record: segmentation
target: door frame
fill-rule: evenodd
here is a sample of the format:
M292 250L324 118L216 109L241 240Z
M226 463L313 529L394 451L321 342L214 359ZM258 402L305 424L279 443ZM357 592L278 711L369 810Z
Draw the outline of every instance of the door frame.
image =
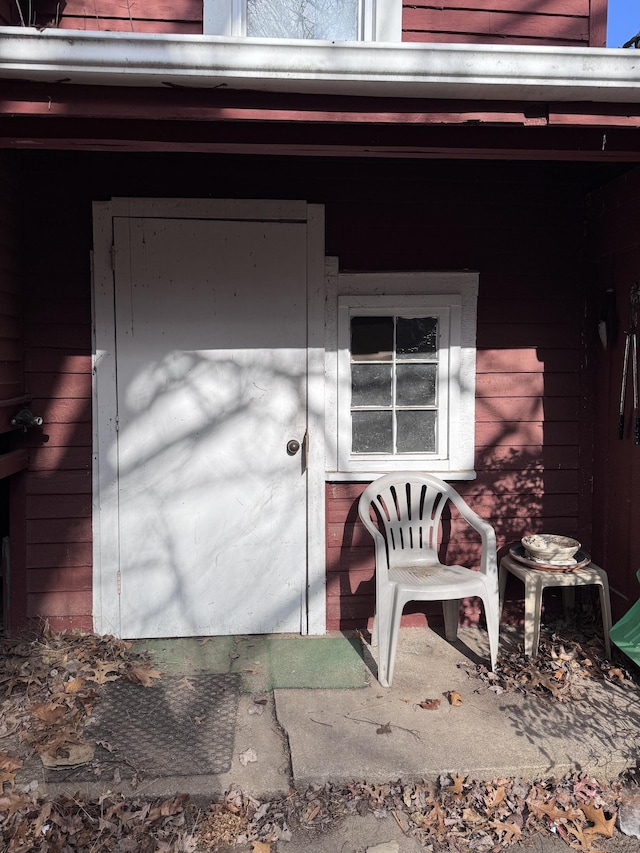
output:
M324 396L324 304L325 300L324 257L324 207L300 201L116 198L109 201L93 203L92 373L93 469L93 627L97 633L120 635L119 531L118 512L118 471L109 461L117 442L116 347L114 288L115 251L113 222L115 218L152 218L278 221L299 222L307 226L307 426L308 430L306 611L301 614L301 633L322 634L326 633L325 482Z

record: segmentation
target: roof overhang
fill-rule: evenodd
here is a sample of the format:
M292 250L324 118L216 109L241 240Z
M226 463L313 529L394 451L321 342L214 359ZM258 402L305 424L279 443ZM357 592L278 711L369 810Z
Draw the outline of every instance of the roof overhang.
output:
M113 86L223 88L279 92L387 97L615 103L640 103L640 52L620 49L537 47L502 45L384 44L246 39L194 35L169 35L0 27L0 78L39 82Z

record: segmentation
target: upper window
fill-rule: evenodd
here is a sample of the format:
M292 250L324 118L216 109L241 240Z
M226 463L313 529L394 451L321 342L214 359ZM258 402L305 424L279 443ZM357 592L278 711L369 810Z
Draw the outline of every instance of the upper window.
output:
M461 479L474 476L475 342L477 275L473 273L446 274L411 273L347 274L337 275L336 312L336 393L328 395L329 424L336 424L335 459L327 461L329 470L334 468L339 478L376 476L389 470L425 470Z
M401 29L402 3L398 0L204 0L204 34L243 37L326 40L331 41L369 41L396 42L401 40Z

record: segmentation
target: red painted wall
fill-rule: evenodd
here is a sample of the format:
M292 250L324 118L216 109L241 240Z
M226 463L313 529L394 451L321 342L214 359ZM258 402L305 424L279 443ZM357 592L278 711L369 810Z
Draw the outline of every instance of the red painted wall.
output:
M15 25L13 14L12 3L8 0L0 0L0 26L10 26Z
M22 333L20 262L20 235L19 200L20 186L17 171L18 155L14 152L2 151L0 155L0 435L10 429L9 417L5 418L1 407L3 401L23 395L22 349L21 339ZM14 408L9 415L16 413Z
M44 418L43 428L29 431L24 442L30 453L30 467L26 479L24 496L26 565L26 613L31 618L47 618L53 628L92 628L91 433L91 351L89 258L91 226L87 211L75 204L62 204L63 188L60 184L52 194L48 194L26 212L26 234L38 235L38 252L25 247L23 261L27 283L25 298L25 383L32 397L32 410Z
M391 223L388 218L389 205L372 192L367 199L348 203L328 225L329 234L340 232L344 266L353 268L390 267L479 270L476 430L476 481L456 484L478 513L495 525L499 549L503 549L529 531L563 532L591 547L591 420L582 416L589 399L588 374L583 367L583 321L590 270L584 263L584 197L566 169L539 170L532 163L501 169L465 163L430 175L426 186L397 185ZM363 487L334 483L327 487L328 595L328 628L362 628L373 613L373 544L356 519L357 499ZM405 623L424 623L424 617L416 615Z
M24 512L23 491L25 476L21 471L27 460L26 454L16 450L20 435L11 425L11 419L28 402L24 396L23 365L21 279L21 242L19 156L16 152L2 151L0 155L0 539L9 535L11 546L11 564L17 566L24 565ZM2 569L2 615L4 624L24 620L25 582L24 572L20 571L11 575L6 564ZM16 609L10 609L11 587L15 592Z
M591 33L590 12L596 17L597 6L590 10L589 0L556 0L552 3L541 4L538 0L525 0L516 4L508 0L463 0L447 6L427 0L419 0L411 5L405 4L403 12L404 41L416 42L473 43L489 44L497 42L504 44L584 46L588 44L600 46L598 35Z
M591 322L595 329L604 304L606 289L615 291L617 318L612 325L607 350L597 340L591 353L595 368L593 421L595 434L593 539L610 569L614 618L621 616L640 594L636 576L640 561L640 446L635 444L631 426L632 386L630 367L626 395L626 421L624 435L620 441L617 435L626 331L630 328L630 288L640 281L640 243L638 239L638 224L640 220L640 172L634 171L612 182L590 197L590 214L591 246L598 273Z
M542 4L537 0L524 0L516 5L510 0L459 0L454 5L445 6L426 0L413 4L405 4L403 11L404 41L439 43L443 42L586 46L604 46L606 25L606 0L555 0ZM133 3L115 0L67 0L61 5L49 0L38 5L37 22L41 27L47 23L67 29L152 33L202 34L202 0L176 0L170 3L163 0L143 0Z
M26 239L23 255L26 285L26 382L36 411L46 419L41 435L28 435L33 466L26 476L26 608L33 617L48 617L56 627L91 625L91 535L90 264L92 200L131 195L149 196L301 198L326 205L326 254L338 256L344 270L423 269L474 269L479 270L476 480L459 486L477 511L495 525L500 548L532 530L554 530L576 536L591 548L591 499L592 419L582 417L590 394L582 361L585 305L590 296L584 204L588 190L609 180L612 167L566 164L454 161L411 161L118 154L70 152L20 152L23 219L41 251L32 251L33 241ZM373 546L355 520L355 502L362 486L330 483L327 487L329 628L365 627L373 612ZM473 556L475 548L465 541L465 554Z

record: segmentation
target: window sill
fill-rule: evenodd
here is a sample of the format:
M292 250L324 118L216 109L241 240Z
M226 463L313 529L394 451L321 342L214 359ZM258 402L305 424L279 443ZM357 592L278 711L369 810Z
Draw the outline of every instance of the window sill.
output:
M386 473L405 470L405 468L389 466L385 471L368 472L359 471L347 472L329 471L325 472L325 481L328 483L337 482L371 482ZM469 481L476 479L476 474L475 470L440 471L424 466L421 471L435 474L445 481Z

